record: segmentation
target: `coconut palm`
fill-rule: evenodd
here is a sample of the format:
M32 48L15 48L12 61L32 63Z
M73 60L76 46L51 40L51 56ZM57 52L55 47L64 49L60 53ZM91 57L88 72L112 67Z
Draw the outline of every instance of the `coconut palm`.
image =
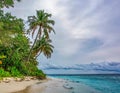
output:
M33 49L33 54L35 57L36 58L42 53L48 58L50 58L52 53L53 53L53 50L54 46L50 43L53 42L49 39L47 39L43 36L41 39L36 42L36 45Z
M50 38L49 35L51 32L52 31L55 33L53 28L52 27L54 24L55 23L53 19L52 21L50 18L52 15L45 12L43 11L45 10L38 10L36 14L36 16L29 16L28 18L29 28L28 32L31 33L32 33L32 38L35 34L35 39L31 48L30 51L28 58L28 62L29 61L33 48L36 44L37 40L40 40L43 35L46 39L49 39Z

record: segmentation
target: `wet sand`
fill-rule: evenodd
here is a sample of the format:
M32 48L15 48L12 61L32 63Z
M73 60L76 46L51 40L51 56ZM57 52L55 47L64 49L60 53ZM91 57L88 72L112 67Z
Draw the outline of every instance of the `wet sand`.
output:
M94 89L90 87L83 84L80 84L64 80L60 79L49 79L47 82L39 83L33 85L28 87L25 89L21 91L15 92L13 93L102 93L98 91L97 91Z
M49 79L47 82L39 83L36 84L28 87L25 89L21 91L15 92L13 93L71 93L69 92L70 90L63 87L63 86L65 83L65 81L64 80L56 79Z

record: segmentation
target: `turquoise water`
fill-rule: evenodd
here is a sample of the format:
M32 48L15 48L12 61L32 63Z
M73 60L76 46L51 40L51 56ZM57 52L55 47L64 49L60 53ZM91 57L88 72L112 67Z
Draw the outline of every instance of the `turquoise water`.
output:
M52 77L59 78L71 81L75 83L79 83L77 84L81 83L79 84L84 84L97 90L101 92L102 93L120 93L120 75L92 75L88 74L90 75L51 75Z

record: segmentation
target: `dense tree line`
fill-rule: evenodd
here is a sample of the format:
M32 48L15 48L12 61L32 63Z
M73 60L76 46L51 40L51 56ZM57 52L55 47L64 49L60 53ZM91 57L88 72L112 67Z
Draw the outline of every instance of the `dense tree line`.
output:
M52 17L50 16L52 15L47 13L43 10L36 11L36 16L29 16L28 19L29 28L26 32L25 30L25 26L23 19L15 17L17 16L12 16L11 13L3 13L5 12L1 9L5 7L9 8L9 7L14 5L14 1L12 0L1 0L0 3L0 77L11 76L36 76L40 78L45 78L46 75L40 70L37 67L38 63L36 59L42 52L47 58L50 58L52 53L53 53L53 45L51 44L52 40L50 38L50 34L52 30L54 33L54 29L51 27L53 26L55 22L49 18ZM32 36L35 35L35 41L34 39L31 45L30 41L26 35L26 33L32 34ZM19 1L21 0L17 0L15 1Z

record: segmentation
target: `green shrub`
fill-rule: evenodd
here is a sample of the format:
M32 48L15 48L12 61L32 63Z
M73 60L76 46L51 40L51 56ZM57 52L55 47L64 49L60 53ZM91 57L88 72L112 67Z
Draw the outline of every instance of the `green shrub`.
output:
M18 71L18 69L16 67L12 67L11 70L11 75L14 77L18 77L23 75Z
M47 78L46 77L46 76L43 72L43 71L38 69L36 65L33 64L35 63L30 62L32 63L26 62L25 61L22 65L22 69L20 71L23 75L28 76L35 76L41 79Z
M46 77L46 76L43 72L42 70L36 69L32 74L31 72L31 76L35 76L40 79L45 79Z
M10 77L11 76L9 72L5 71L3 70L5 69L0 68L0 77Z

